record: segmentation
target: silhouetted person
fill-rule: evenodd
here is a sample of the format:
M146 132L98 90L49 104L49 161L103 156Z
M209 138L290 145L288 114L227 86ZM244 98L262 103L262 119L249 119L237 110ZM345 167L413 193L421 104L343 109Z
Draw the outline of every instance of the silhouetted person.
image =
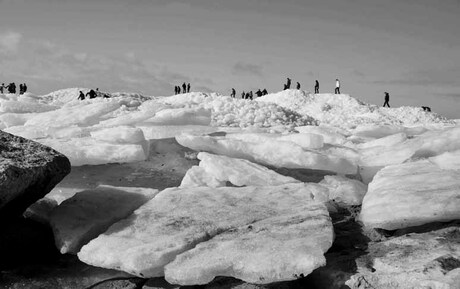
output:
M245 99L245 92L243 91L241 95L241 98L244 99Z
M249 99L250 97L250 95L248 91L245 96L245 99Z
M96 98L97 97L97 93L92 89L86 94L87 97L88 95L90 99Z
M315 88L314 86L315 90L315 94L318 94L319 92L319 83L317 79L315 82Z
M267 95L268 93L266 89L265 89L262 91L263 95Z
M258 96L256 97L261 97L263 94L261 90L259 88L257 92L254 93Z
M288 88L287 84L284 84L284 90L287 90Z
M16 86L14 82L12 84L11 82L8 86L8 89L9 93L14 94L16 93Z
M297 82L297 84L296 89L299 90L300 90L301 86L299 82Z
M174 94L177 95L177 86L175 86L174 89Z
M232 91L230 96L233 98L235 98L236 94L236 90L233 88L232 87Z
M430 107L422 106L422 109L425 111L431 112L431 108Z
M78 100L84 100L85 98L85 96L83 92L81 91L79 91L79 95Z
M340 94L340 83L339 79L336 79L336 81L335 94Z
M388 107L390 107L389 103L389 99L390 97L388 92L386 92L384 93L385 97L384 96L385 101L383 105L384 108L387 104Z
M289 78L287 78L286 88L289 89L290 89L291 83L291 79Z
M250 100L253 100L253 93L254 92L250 91L249 96Z
M24 83L23 86L23 92L26 93L28 88L27 87L26 83Z
M2 85L0 87L0 93L4 94L3 93L5 88L6 88L3 82Z
M182 84L182 92L185 93L186 93L187 89L186 91L187 87L187 86L185 82Z
M187 85L187 93L191 92L190 91L191 86L189 82Z

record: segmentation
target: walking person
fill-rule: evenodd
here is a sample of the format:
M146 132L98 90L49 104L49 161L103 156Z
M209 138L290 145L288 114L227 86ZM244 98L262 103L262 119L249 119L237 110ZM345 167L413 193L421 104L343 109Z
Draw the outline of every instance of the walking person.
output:
M388 107L390 107L389 103L389 99L390 97L388 92L384 92L385 98L384 97L385 102L384 102L383 106L384 108L387 104Z
M339 79L336 79L336 81L335 94L340 94L340 83Z
M191 92L190 91L191 86L189 82L187 85L187 93Z
M185 93L186 93L187 89L186 91L187 87L187 86L185 82L182 84L182 92Z
M315 90L315 94L319 94L319 82L317 79L315 82L315 87L314 88Z
M297 87L296 85L297 90L300 90L301 86L299 82L297 82Z
M233 88L232 87L232 91L230 96L233 98L235 98L236 94L236 90Z

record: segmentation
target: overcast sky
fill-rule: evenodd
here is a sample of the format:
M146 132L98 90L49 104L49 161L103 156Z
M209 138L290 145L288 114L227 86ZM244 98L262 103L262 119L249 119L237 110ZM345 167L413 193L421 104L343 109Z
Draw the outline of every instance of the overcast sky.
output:
M383 105L384 90L390 93L392 106L431 106L432 110L452 118L460 118L460 0L312 0L191 0L185 1L145 0L0 0L0 82L27 83L31 92L41 94L68 87L98 87L103 91L126 91L139 92L149 95L172 95L176 83L191 82L193 91L214 91L229 95L232 86L239 92L265 87L270 91L280 91L287 76L300 83L303 89L312 91L315 79L319 79L321 92L333 92L336 77L341 80L343 92L367 102Z

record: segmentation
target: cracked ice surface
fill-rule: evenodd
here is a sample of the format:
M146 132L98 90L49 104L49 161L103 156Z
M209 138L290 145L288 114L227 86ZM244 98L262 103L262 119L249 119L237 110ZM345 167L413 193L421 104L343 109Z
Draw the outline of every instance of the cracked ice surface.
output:
M284 186L235 188L231 187L215 188L166 189L137 210L128 218L113 225L106 232L83 247L78 256L83 262L100 267L118 269L142 277L164 276L164 266L173 261L176 256L193 248L198 244L217 237L228 241L235 232L235 243L228 248L228 254L240 255L253 246L255 259L243 266L240 277L252 280L257 279L267 283L283 280L295 279L293 273L305 274L326 262L320 251L325 252L333 242L333 231L326 207L313 199L313 194L307 185L301 184L289 184ZM262 268L258 273L251 270L258 258L261 265L273 254L272 250L277 247L282 251L296 248L305 250L297 253L303 257L292 260L290 267L275 267L274 271ZM246 239L243 231L251 224L255 226L256 232L249 231ZM274 248L267 244L260 247L256 244L262 244L268 239L273 240ZM280 263L289 263L292 253L288 253ZM288 235L292 242L285 241ZM282 257L276 254L278 260ZM271 263L263 266L273 266Z

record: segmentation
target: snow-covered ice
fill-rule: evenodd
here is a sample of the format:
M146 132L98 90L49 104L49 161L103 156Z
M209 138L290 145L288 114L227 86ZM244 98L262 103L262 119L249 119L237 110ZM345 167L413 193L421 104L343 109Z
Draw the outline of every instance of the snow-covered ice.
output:
M194 248L177 256L174 261L165 266L165 278L170 283L183 285L206 284L213 280L217 276L231 276L252 283L262 284L282 281L293 280L301 276L305 276L318 267L325 265L324 253L332 245L331 228L328 214L324 206L312 202L302 205L302 211L294 207L292 213L285 215L272 217L230 230L218 235L210 240L200 243Z
M183 134L176 137L176 140L182 145L197 151L204 151L236 158L246 159L255 162L276 167L299 168L330 171L345 174L357 174L357 166L352 162L346 159L332 155L328 155L312 150L307 150L293 142L272 140L268 142L253 142L223 137L200 136Z
M388 166L379 171L369 185L368 191L364 198L360 218L365 226L390 230L420 225L433 222L439 222L460 219L460 167L456 165L455 169L444 169L435 163L437 160L443 162L440 156L432 162L428 159L396 165Z
M281 175L263 166L256 164L244 159L238 159L201 152L197 156L200 161L199 167L192 167L185 176L181 184L182 188L204 186L215 187L225 186L227 181L236 186L274 186L292 183L298 183L299 181L293 178Z
M312 199L312 195L308 187L302 184L290 184L281 186L235 188L231 187L213 188L166 189L137 210L130 217L115 224L106 232L83 247L78 256L85 263L106 268L116 268L141 277L163 276L164 266L173 261L176 256L195 247L199 243L207 241L221 234L259 222L274 229L283 218L287 221L292 217L288 224L299 222L299 226L306 221L305 228L309 228L308 223L321 223L322 233L310 237L294 226L285 232L292 235L292 239L312 245L311 252L306 252L300 264L295 264L288 269L296 269L300 273L313 270L317 266L324 264L325 260L317 249L326 250L332 244L333 232L329 217L325 206ZM272 282L280 278L295 278L291 273L282 272L283 268L276 269L281 274L273 274L269 271L252 274L253 278L266 277L265 282ZM254 257L258 256L260 264L273 253L268 245L267 247L255 247ZM271 237L282 243L287 235L274 233ZM250 279L251 272L248 262L248 270L246 274ZM309 212L316 208L316 214ZM321 245L314 240L322 241ZM255 258L251 262L258 262Z

